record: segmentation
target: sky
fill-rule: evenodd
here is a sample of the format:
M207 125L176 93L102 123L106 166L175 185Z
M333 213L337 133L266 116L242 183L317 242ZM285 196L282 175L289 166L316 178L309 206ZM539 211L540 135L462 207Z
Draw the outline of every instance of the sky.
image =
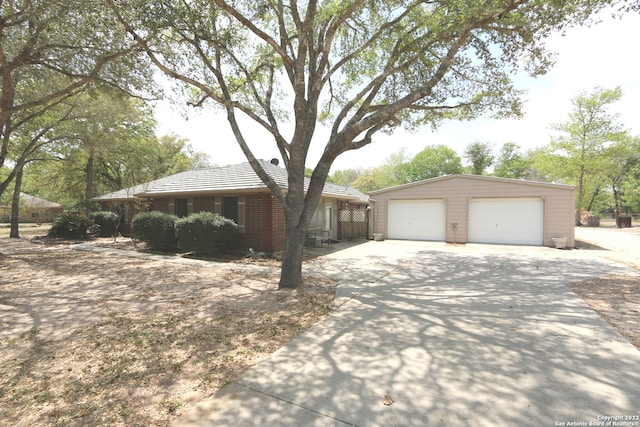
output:
M358 150L341 154L333 164L332 170L366 168L380 166L392 155L403 149L410 158L427 146L443 144L455 150L462 157L465 147L474 142L487 142L497 151L505 142L516 142L524 151L546 145L550 139L549 125L566 121L571 110L571 99L583 92L591 93L598 85L607 88L622 87L623 98L608 110L619 115L619 122L635 136L640 136L640 59L637 54L637 42L640 38L640 13L630 13L619 19L613 19L606 13L601 15L602 22L588 27L579 27L568 30L564 36L554 35L547 42L548 48L557 53L556 64L547 74L534 79L529 77L519 78L515 81L516 87L525 90L524 118L498 120L482 118L466 122L453 121L444 123L434 133L429 126L411 134L399 129L391 135L377 134L372 144ZM247 161L232 135L223 110L190 110L187 121L167 100L156 105L156 117L158 121L158 135L173 133L187 139L194 149L209 154L212 164L221 166ZM251 140L259 142L252 145L256 157L267 160L280 157L277 148L267 135L257 131L249 134ZM319 137L310 150L307 166L312 167L319 160L324 143ZM317 133L328 132L318 125Z

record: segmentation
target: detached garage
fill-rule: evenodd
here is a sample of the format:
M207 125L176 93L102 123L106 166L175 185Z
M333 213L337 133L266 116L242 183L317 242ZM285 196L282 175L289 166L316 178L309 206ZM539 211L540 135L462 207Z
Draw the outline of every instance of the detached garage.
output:
M444 241L455 243L481 243L553 246L553 237L567 237L567 247L574 247L574 187L571 186L474 175L450 175L372 192L369 197L373 215L372 222L375 233L381 233L387 239Z

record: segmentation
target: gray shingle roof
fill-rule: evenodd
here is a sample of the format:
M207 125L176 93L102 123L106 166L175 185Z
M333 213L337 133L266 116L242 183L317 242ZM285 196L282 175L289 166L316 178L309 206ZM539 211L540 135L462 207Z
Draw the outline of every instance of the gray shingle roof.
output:
M140 197L172 196L186 194L201 194L240 191L269 191L266 186L253 170L248 162L210 169L187 171L136 186L121 190L94 198L97 201L118 201L131 199L135 196ZM366 203L368 199L365 194L352 188L330 183L326 183L322 194ZM261 161L263 167L282 189L287 189L287 173L285 169L265 161ZM305 179L305 186L308 187L309 179Z
M20 198L25 206L31 207L44 208L61 208L63 205L53 202L24 193L20 192Z

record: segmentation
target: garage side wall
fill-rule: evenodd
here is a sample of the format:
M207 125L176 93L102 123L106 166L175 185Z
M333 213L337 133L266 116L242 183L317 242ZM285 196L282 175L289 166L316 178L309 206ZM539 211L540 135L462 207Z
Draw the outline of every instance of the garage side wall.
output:
M487 177L459 176L451 176L397 187L370 194L374 211L374 232L383 234L384 238L388 237L389 201L394 200L440 199L444 201L446 212L446 241L453 243L468 243L469 203L472 198L527 198L538 197L542 199L544 204L544 228L543 245L553 247L553 237L568 237L567 246L574 247L574 191L572 187Z

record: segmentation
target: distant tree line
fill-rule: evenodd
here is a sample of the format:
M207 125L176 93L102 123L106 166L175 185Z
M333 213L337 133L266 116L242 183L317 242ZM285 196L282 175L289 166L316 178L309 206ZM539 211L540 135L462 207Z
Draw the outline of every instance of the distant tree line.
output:
M381 165L367 169L338 170L330 175L329 180L335 183L351 186L365 192L451 174L462 174L489 175L498 177L569 184L576 186L576 221L578 225L580 211L610 211L617 215L627 212L640 212L640 138L631 134L619 121L619 116L609 112L608 108L623 96L620 88L609 89L598 87L590 93L582 92L572 99L572 110L566 122L552 124L551 143L525 152L516 142L507 142L497 149L490 142L473 142L468 145L461 156L452 149L444 145L429 145L410 159L402 149L392 155Z

